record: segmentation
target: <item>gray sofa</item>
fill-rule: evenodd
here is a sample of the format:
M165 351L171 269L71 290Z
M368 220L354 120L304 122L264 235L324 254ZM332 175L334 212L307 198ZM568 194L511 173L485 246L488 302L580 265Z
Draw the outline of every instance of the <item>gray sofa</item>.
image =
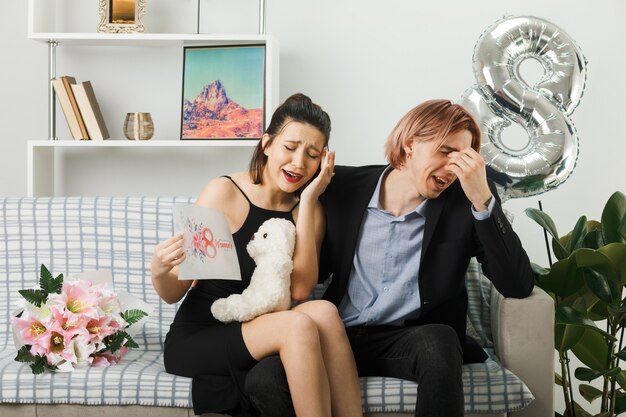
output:
M190 379L166 374L162 363L162 347L164 338L177 307L163 303L154 292L150 282L149 265L155 244L173 234L171 208L173 203L192 203L190 198L102 198L3 198L0 219L0 273L4 279L0 296L0 331L3 335L0 339L0 415L19 416L191 416ZM112 269L115 286L142 298L154 307L153 312L135 338L141 347L129 352L119 364L106 368L78 369L69 374L51 373L33 376L27 365L15 362L15 349L9 319L20 289L33 286L38 281L38 268L43 263L54 273L70 274L89 270ZM485 364L464 365L463 376L467 416L553 417L553 302L545 293L537 288L530 297L522 300L503 298L479 272L478 265L473 261L468 269L466 282L469 296L468 329L479 341L490 357ZM416 383L390 378L361 378L364 411L368 417L380 416L413 415L416 390Z

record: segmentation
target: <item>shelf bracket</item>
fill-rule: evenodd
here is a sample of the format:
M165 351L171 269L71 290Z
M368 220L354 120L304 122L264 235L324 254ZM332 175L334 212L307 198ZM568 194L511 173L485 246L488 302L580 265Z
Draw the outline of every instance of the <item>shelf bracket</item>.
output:
M265 34L265 0L259 0L259 34Z
M56 133L56 105L54 89L51 82L56 76L56 50L59 42L51 39L48 43L48 93L49 102L48 102L49 140L58 140Z

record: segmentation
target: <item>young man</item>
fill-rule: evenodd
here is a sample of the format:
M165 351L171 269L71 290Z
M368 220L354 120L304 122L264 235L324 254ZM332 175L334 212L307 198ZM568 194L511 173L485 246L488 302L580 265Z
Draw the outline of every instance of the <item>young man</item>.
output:
M391 376L418 382L416 416L462 416L464 407L461 374L462 363L485 361L486 356L480 347L465 335L467 302L464 277L470 258L476 255L485 274L504 296L521 298L528 296L533 288L533 279L528 258L502 210L495 188L487 180L484 160L479 154L480 130L473 118L460 106L445 100L431 100L418 105L400 120L387 140L386 151L390 166L336 167L334 177L323 197L326 216L326 234L322 250L320 281L332 274L332 281L324 296L336 305L345 324L360 376ZM289 404L288 391L271 388L268 378L281 381L280 361L275 359L259 364L246 381L253 400L265 415L288 415Z

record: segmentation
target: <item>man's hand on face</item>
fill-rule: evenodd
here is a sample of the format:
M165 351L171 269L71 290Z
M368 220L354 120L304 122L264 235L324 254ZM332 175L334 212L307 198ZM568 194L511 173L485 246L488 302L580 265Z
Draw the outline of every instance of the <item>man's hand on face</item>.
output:
M451 171L457 176L464 192L476 211L483 211L487 210L492 194L487 182L486 171L486 163L480 154L470 147L469 147L456 152L452 152L448 154L449 161L447 167Z

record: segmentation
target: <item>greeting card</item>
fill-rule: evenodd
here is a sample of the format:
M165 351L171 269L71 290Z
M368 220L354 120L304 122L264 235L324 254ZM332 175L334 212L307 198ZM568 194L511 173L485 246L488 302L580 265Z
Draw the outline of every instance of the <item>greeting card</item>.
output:
M179 280L200 279L215 279L242 280L234 241L225 216L221 211L192 205L173 205L173 215L177 229L183 233L183 246L186 258L179 266Z

